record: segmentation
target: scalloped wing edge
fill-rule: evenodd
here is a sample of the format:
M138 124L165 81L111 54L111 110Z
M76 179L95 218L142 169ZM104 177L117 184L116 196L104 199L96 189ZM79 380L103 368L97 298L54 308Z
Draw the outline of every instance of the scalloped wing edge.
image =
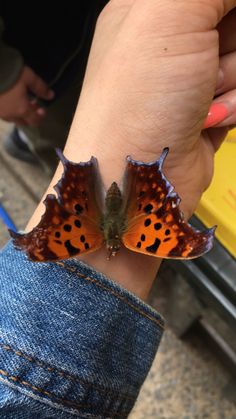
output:
M127 161L132 163L132 164L140 166L141 165L147 166L151 166L155 165L158 166L159 170L161 170L163 166L165 160L169 152L169 147L165 147L162 151L161 155L160 155L159 159L153 161L148 163L142 162L144 161L134 160L129 154L126 158Z
M144 161L134 160L129 154L126 158L127 162L132 164L134 166L148 166L146 167L156 166L161 175L163 182L164 180L168 189L168 192L163 202L163 206L168 197L169 198L176 198L178 202L177 201L177 205L179 205L181 201L181 199L175 190L174 191L175 188L169 180L167 179L162 170L164 163L165 160L169 152L169 147L167 147L163 148L163 149L159 159L153 161L148 163L142 162Z
M52 188L56 191L58 198L60 193L61 181L64 176L69 169L69 166L76 167L80 166L82 167L86 167L92 166L96 171L96 168L99 173L98 167L98 163L97 159L93 156L86 162L80 162L76 163L66 158L61 149L57 148L56 149L56 153L63 166L63 172L60 178L57 183Z

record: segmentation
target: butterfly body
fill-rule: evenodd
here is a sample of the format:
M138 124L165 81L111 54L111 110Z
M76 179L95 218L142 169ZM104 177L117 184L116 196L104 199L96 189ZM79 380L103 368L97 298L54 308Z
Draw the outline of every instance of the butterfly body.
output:
M106 195L105 204L105 211L102 222L101 226L101 230L103 231L104 238L108 252L108 260L112 256L116 255L120 248L122 243L122 236L126 228L125 217L123 210L123 200L121 192L116 182L113 182L111 186L108 190Z
M88 162L74 163L66 159L59 149L57 153L64 167L64 172L61 178L54 188L57 195L48 194L44 202L46 209L38 225L30 233L21 234L10 231L15 247L20 250L24 250L30 259L37 262L54 261L65 259L100 249L105 244L108 251L108 259L116 254L122 245L130 250L152 256L163 258L188 259L197 257L209 251L213 247L214 228L201 232L193 228L185 221L182 213L179 208L180 199L172 186L162 172L162 167L169 148L165 148L158 160L148 163L137 161L127 156L127 164L123 181L122 194L116 182L113 182L104 199L104 190L100 175L96 158L92 157Z

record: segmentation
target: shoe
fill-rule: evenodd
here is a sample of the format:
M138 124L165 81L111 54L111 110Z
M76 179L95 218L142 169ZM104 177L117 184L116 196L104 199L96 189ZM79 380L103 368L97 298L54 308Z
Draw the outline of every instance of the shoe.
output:
M4 148L8 154L17 159L33 164L39 164L39 162L35 155L32 152L29 147L27 143L27 138L24 133L19 132L18 128L14 127L13 129L4 140L3 145L4 143Z

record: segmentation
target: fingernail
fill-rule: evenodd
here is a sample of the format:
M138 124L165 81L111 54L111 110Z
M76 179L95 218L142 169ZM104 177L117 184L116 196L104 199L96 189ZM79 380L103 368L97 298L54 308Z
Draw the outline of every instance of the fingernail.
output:
M203 127L204 129L217 125L229 116L229 111L227 107L222 103L213 103L210 108L206 119L205 119Z
M44 108L38 108L36 112L37 112L38 115L42 116L46 113L45 112Z
M53 99L55 95L55 94L53 90L50 90L48 93L48 99Z

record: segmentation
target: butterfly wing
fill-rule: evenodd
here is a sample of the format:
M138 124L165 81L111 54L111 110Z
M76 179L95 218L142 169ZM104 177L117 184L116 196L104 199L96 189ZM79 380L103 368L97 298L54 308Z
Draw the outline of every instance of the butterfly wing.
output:
M86 215L96 222L100 218L103 207L104 198L102 194L103 190L103 187L98 168L97 159L93 157L88 162L74 163L66 159L62 152L57 149L57 153L63 165L64 171L63 175L54 188L57 193L59 202L63 208L71 214L80 215Z
M174 258L185 259L197 257L207 252L212 248L214 235L214 228L201 232L196 230L184 221L183 215L179 208L180 199L177 194L173 191L174 187L170 184L163 174L162 169L163 163L168 152L168 148L164 148L161 157L155 162L147 164L133 160L129 156L125 174L124 189L125 204L124 213L126 214L127 228L122 238L123 244L128 248L134 251L162 258Z
M48 194L44 202L46 210L39 223L31 232L24 234L15 233L10 231L14 244L16 248L25 250L30 259L36 261L54 261L93 251L101 247L104 241L102 233L100 229L101 213L100 203L102 199L101 195L102 191L101 183L97 167L97 162L95 158L91 158L90 162L76 164L69 161L65 158L61 152L58 153L64 167L64 172L62 177L55 187L57 193L57 197L52 194Z

